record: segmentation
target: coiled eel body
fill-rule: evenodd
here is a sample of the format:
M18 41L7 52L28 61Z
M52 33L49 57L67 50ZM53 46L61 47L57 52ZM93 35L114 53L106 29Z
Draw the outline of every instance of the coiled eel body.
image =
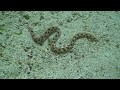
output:
M89 33L84 32L80 33L74 35L72 39L71 39L69 44L67 45L65 46L67 47L60 48L56 47L56 43L61 34L61 33L60 29L56 26L52 27L51 27L46 30L44 34L40 36L36 36L32 29L30 28L29 27L29 31L31 35L34 42L42 46L44 42L48 39L48 43L51 49L51 51L53 51L55 53L59 54L63 54L69 52L73 47L75 43L78 39L85 38L92 42L97 42L98 41L94 36ZM53 38L51 39L48 38L53 34L54 34Z

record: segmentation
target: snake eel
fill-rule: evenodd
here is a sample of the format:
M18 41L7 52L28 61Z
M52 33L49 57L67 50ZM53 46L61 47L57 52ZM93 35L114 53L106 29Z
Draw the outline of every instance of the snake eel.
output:
M75 34L68 45L65 46L67 47L60 48L56 47L56 42L60 36L61 34L60 30L57 26L53 26L53 27L48 28L43 35L39 36L35 35L35 34L31 28L29 26L29 31L34 42L42 46L44 42L48 39L48 43L50 47L51 51L53 51L55 53L59 54L63 54L69 52L73 47L75 43L78 39L85 38L91 41L92 42L97 42L98 41L94 36L89 33L83 32ZM52 39L49 39L49 37L53 34L54 34L55 32L55 34Z

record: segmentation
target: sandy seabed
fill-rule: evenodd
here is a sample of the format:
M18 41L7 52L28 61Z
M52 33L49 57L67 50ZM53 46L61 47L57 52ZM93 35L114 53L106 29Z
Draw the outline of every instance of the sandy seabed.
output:
M120 12L110 11L0 11L0 79L120 79ZM86 39L81 39L76 42L73 48L70 52L63 54L57 54L51 51L47 41L41 46L33 41L29 31L28 30L28 26L32 28L36 35L42 35L46 29L52 26L58 26L60 29L61 35L56 44L59 47L66 45L75 34L82 32L88 32L95 36L100 42L91 42Z

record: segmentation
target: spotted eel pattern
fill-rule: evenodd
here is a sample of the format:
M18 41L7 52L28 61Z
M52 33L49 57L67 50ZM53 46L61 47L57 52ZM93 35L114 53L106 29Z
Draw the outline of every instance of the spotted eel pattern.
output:
M70 42L66 47L62 48L60 48L56 47L56 42L60 36L61 34L60 29L56 26L48 28L44 34L40 36L36 36L32 29L29 27L29 31L31 35L34 42L42 46L44 42L48 39L48 43L51 49L51 51L55 52L53 53L61 54L69 52L73 47L76 41L81 38L86 38L92 42L94 41L95 42L99 41L94 37L94 36L89 33L84 32L76 34L77 35L74 35ZM55 34L52 39L49 39L49 37L53 34L54 34L55 32Z

